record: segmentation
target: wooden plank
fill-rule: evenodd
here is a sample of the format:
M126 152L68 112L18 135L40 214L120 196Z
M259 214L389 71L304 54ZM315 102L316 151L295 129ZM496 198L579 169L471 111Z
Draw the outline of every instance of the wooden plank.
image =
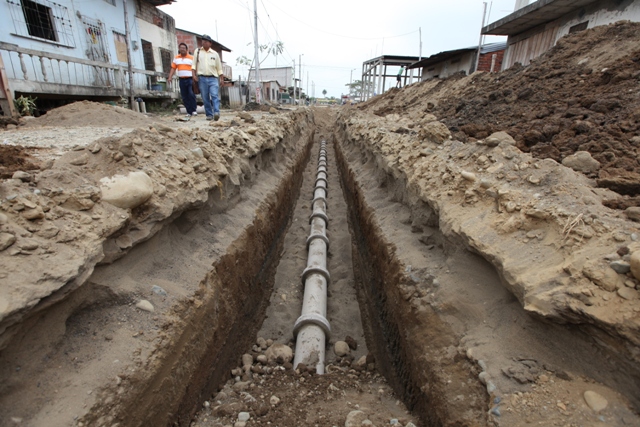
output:
M11 91L9 85L5 68L3 60L0 54L0 105L2 108L4 114L14 117L18 117L19 115L15 108L13 100L13 96Z

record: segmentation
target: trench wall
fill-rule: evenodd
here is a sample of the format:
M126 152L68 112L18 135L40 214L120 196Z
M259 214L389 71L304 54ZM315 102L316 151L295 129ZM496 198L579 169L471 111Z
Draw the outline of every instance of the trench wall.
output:
M338 127L334 136L338 142L334 144L337 162L349 210L349 219L353 240L353 252L354 274L368 346L376 356L376 366L386 377L396 393L413 413L419 416L424 426L482 425L486 424L485 402L489 397L475 379L478 373L476 367L463 357L457 355L452 359L442 357L442 349L456 345L456 336L431 308L412 306L408 299L415 284L406 273L406 266L396 255L397 248L387 240L373 209L368 202L357 173L352 169L351 164L357 162L376 162L375 156L363 147L350 142L343 129ZM397 200L405 200L409 197L405 180L379 170L379 178L388 192ZM464 408L458 408L451 398L451 377L459 383L464 382L470 384L464 392L473 394L477 398L465 402ZM415 216L426 225L437 225L437 216L421 205L422 211ZM434 241L442 246L443 240L436 237ZM427 348L422 343L430 344Z
M100 392L99 402L82 420L85 425L104 425L107 421L140 426L189 425L201 402L213 394L227 380L230 367L236 364L235 358L253 343L258 327L262 322L269 297L283 239L299 189L302 171L309 157L309 150L313 142L314 126L311 121L303 124L306 130L285 140L274 150L279 153L263 153L250 159L254 163L269 158L268 162L287 160L292 165L284 172L281 182L264 199L256 211L254 220L233 243L222 257L216 261L192 297L172 308L179 321L172 324L166 334L168 338L155 350L142 369L125 379L126 387L122 389L107 387ZM219 190L215 188L210 195L210 202L200 209L217 209L222 203ZM250 170L254 170L254 164L250 164Z

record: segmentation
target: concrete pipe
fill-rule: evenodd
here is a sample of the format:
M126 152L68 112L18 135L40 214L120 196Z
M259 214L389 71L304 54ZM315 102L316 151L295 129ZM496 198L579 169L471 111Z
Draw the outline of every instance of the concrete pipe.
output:
M301 316L296 320L293 330L296 342L294 369L301 363L309 367L314 367L318 374L324 374L326 340L329 338L331 330L329 322L326 318L327 296L327 288L330 283L330 275L326 265L329 242L326 232L328 224L328 218L326 214L327 178L326 144L323 140L321 144L318 169L314 190L310 220L311 230L306 243L308 251L307 266L301 276L304 287L303 303Z

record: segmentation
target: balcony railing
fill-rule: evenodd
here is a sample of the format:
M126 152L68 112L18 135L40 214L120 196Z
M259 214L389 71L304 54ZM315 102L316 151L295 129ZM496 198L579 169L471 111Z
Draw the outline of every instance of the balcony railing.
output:
M0 42L0 53L3 57L9 83L12 92L54 95L60 96L99 97L127 97L129 93L129 79L126 67L109 63L78 58L42 51L24 48L14 44ZM156 83L158 78L163 79L167 77L164 73L133 68L133 90L134 96L145 98L179 98L178 87L167 88L163 85Z

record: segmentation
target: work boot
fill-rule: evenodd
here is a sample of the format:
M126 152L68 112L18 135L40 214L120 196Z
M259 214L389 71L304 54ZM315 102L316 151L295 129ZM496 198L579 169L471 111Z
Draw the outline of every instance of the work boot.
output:
M215 116L213 117L214 121L218 121L220 117L221 116L217 113L213 115Z

